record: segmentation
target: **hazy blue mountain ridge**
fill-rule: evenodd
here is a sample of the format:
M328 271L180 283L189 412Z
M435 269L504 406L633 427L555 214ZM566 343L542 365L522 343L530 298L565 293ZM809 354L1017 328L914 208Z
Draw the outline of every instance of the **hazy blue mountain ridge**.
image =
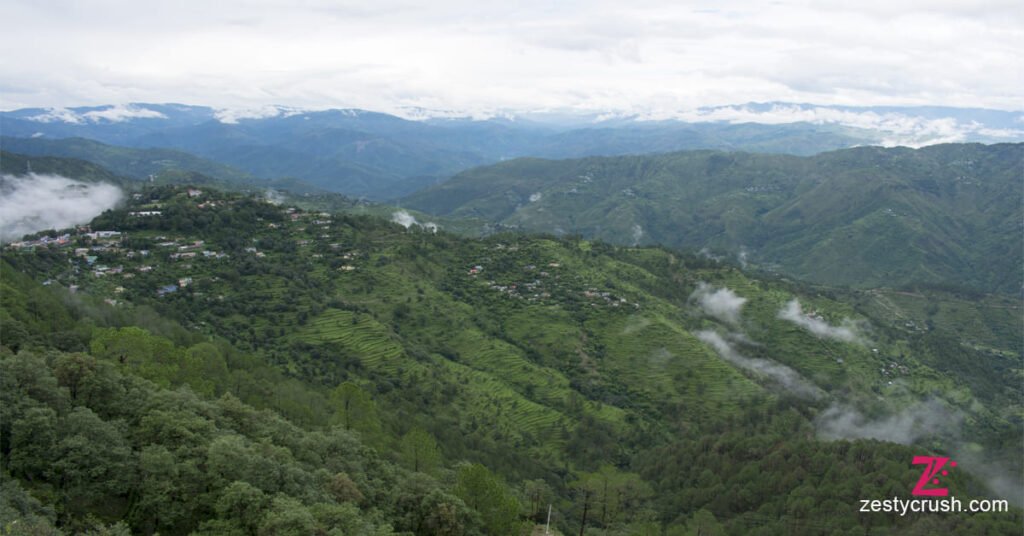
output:
M867 287L939 284L1013 293L1021 290L1020 198L1024 144L946 144L917 149L864 147L825 153L811 157L697 151L645 156L601 157L559 161L522 159L467 171L442 184L404 199L405 206L448 217L475 217L531 231L580 234L622 244L657 244L724 252L797 277L824 283Z

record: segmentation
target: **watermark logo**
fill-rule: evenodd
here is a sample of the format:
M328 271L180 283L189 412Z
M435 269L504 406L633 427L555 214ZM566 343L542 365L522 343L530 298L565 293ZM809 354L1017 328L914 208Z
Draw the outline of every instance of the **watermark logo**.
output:
M903 516L922 513L962 513L1010 512L1009 501L1004 499L974 499L962 501L956 497L950 495L948 487L939 487L942 483L941 477L948 477L951 468L957 467L957 463L948 457L930 456L914 456L911 464L925 466L911 494L916 498L906 499L896 496L886 499L860 499L861 506L859 511L866 513L893 513Z
M956 467L957 463L952 461L948 457L928 456L913 456L912 465L926 465L921 476L912 491L912 496L937 496L944 497L949 495L949 488L941 487L928 487L929 485L933 486L937 486L941 483L937 475L946 476L949 474L948 470L943 469L948 463L949 467Z

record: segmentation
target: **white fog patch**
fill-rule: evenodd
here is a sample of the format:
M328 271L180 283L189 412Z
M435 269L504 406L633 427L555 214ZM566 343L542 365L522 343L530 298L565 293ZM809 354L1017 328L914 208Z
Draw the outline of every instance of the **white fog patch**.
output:
M631 335L641 331L650 325L651 325L651 321L645 317L634 315L631 316L622 330L621 335Z
M27 118L34 122L47 123L60 122L72 124L82 124L87 122L96 123L104 122L115 123L137 118L166 119L166 115L158 111L131 104L118 104L82 113L66 108L50 108L44 113Z
M923 401L918 401L896 412L870 418L851 406L835 401L814 420L818 436L828 440L873 439L911 445L922 439L937 438L948 447L950 456L976 476L982 479L991 491L1019 506L1024 505L1024 483L1014 471L1000 463L990 461L981 446L962 437L962 426L965 416L962 410L934 397Z
M708 259L718 262L722 262L722 257L718 255L714 254L706 247L704 247L697 253L701 256Z
M282 193L272 189L267 189L264 194L264 199L268 202L275 205L279 205L283 203L286 199Z
M434 233L438 232L439 226L433 222L420 222L411 214L404 210L400 210L393 213L391 219L392 222L399 224L408 229L415 225Z
M938 399L931 399L915 403L894 414L873 419L866 417L856 409L840 403L834 403L814 420L820 436L827 439L875 439L908 445L923 437L958 435L963 417L961 411L952 409Z
M848 319L844 319L842 326L833 326L824 321L824 319L814 313L804 313L798 299L793 299L778 311L777 317L791 322L803 328L821 338L827 338L852 343L863 344L863 340L855 323Z
M59 122L75 124L80 124L84 122L82 118L78 114L71 110L64 108L49 108L46 112L35 116L28 117L29 120L41 123L48 123Z
M747 268L748 264L748 259L749 253L745 247L741 247L737 254L737 259L742 268Z
M804 398L817 399L823 396L822 391L817 387L805 379L795 370L785 365L770 360L743 356L724 338L716 332L709 330L704 330L696 333L697 338L711 346L714 351L724 360L738 367L769 378L783 387L792 394Z
M406 228L408 228L418 223L415 217L408 213L407 211L401 210L402 211L397 211L392 214L391 221L399 224Z
M27 234L49 229L61 229L88 222L102 212L115 206L123 197L122 191L116 186L105 183L84 183L56 175L29 174L25 176L0 175L0 240L5 241L15 240Z
M637 246L644 235L643 228L638 224L634 224L632 227L632 246Z
M116 105L100 110L88 111L81 116L92 122L97 123L103 120L114 123L138 118L151 119L167 119L166 115L158 111L145 108L129 104L130 105Z
M714 317L731 324L738 324L742 307L748 300L740 296L728 288L716 289L704 282L700 282L697 288L690 297L691 301L696 301L703 311L710 316Z
M531 203L539 201L542 199L543 195L541 192L535 192L529 196L529 200Z
M784 124L802 122L817 124L833 124L874 131L880 134L879 144L886 146L899 146L918 147L940 143L962 142L972 134L1010 141L1024 137L1024 130L1006 129L992 129L974 121L962 122L950 117L942 118L917 117L895 112L855 111L819 106L808 107L789 104L776 104L767 109L754 109L746 105L723 106L686 111L676 114L669 114L672 119L694 122L726 122L734 124L750 122L764 124ZM641 118L654 120L670 118L662 114Z
M725 335L725 338L732 342L748 346L758 347L762 346L762 344L752 339L744 333L740 332L730 332Z
M268 105L258 107L242 108L220 109L214 112L214 117L220 122L226 124L237 124L240 120L251 119L262 119L278 117L286 118L304 113L303 109L298 108L274 105Z

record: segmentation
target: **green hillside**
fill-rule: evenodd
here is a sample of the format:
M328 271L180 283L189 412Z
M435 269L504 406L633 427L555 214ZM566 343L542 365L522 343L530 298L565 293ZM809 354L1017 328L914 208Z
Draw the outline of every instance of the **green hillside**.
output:
M655 244L709 250L711 254L740 256L764 269L819 283L865 288L933 285L1013 294L1021 290L1024 253L1020 237L1023 144L948 144L919 149L862 147L806 157L701 151L642 156L555 161L522 159L467 171L442 184L405 199L407 206L438 215L474 217L529 231L578 234L621 244Z
M29 156L0 150L0 173L18 176L31 172L42 174L54 174L86 182L106 182L126 187L132 180L112 172L106 168L88 161L68 158Z
M178 170L198 173L226 181L239 182L252 181L253 177L243 171L180 151L170 149L152 148L143 149L113 146L89 139L82 138L50 139L21 138L5 136L0 139L0 145L7 151L34 156L47 156L87 160L121 175L139 180L171 170Z
M180 186L144 188L124 209L107 212L92 222L92 230L121 231L118 237L76 235L70 244L5 248L0 282L4 411L1 427L5 495L0 522L22 519L76 533L96 524L140 533L325 534L517 534L543 519L550 502L560 531L593 534L686 534L698 527L722 533L927 533L934 530L1012 534L1020 530L1020 513L897 516L856 513L859 498L907 497L921 471L909 463L915 454L952 453L963 467L946 480L956 497L1020 498L988 479L994 469L1019 475L1022 426L1020 307L993 297L978 300L932 291L922 299L889 291L839 291L751 275L704 257L658 248L621 247L589 240L507 234L475 240L359 215L313 212L207 188L196 197ZM878 424L909 416L929 424L928 412L948 417L938 425L886 431ZM58 459L77 476L70 480L44 468ZM96 444L115 445L89 459Z

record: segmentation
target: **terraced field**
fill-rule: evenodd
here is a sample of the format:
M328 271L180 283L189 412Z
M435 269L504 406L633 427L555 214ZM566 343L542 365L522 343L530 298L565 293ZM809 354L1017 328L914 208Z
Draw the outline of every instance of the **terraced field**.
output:
M337 309L329 309L310 322L307 326L295 336L299 339L315 343L339 343L347 350L358 356L366 368L390 374L395 374L406 358L402 346L392 339L387 328L368 315Z
M940 292L913 292L889 290L876 290L869 292L873 299L869 304L870 309L878 312L879 316L889 320L894 327L905 329L927 329L931 327L955 333L967 344L983 349L1012 354L1024 351L1024 343L1020 336L1020 327L1024 322L1024 313L1018 300L993 296L988 296L982 299L970 299Z
M556 407L563 406L570 392L569 381L558 371L535 364L526 359L519 348L501 340L490 339L477 330L469 328L454 333L455 337L449 341L453 348L458 352L463 363L472 368L499 376L521 393L529 393L528 397L549 406Z
M474 423L478 426L487 426L489 434L510 442L510 446L525 447L539 447L553 454L563 447L565 438L563 433L573 420L553 409L525 398L493 375L473 369L461 364L441 359L439 363L456 377L466 388L465 395L459 402L470 418L464 419L464 423Z

